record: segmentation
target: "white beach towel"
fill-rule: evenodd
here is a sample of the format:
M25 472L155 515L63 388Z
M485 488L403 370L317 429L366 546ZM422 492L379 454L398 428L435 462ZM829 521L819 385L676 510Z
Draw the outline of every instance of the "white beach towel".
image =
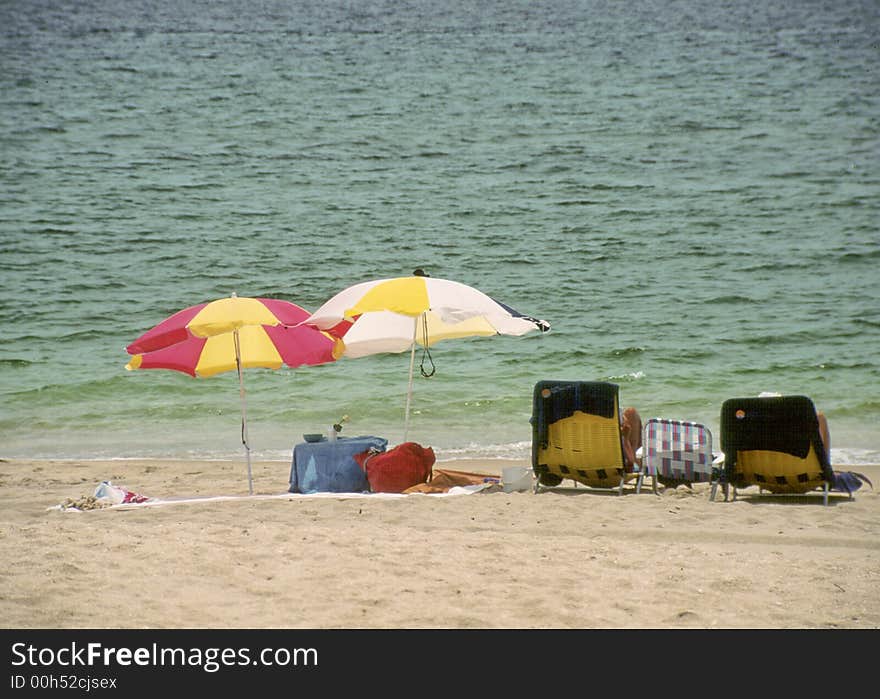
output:
M69 500L61 504L52 506L46 509L76 512L98 509L136 509L148 507L232 501L334 499L385 499L415 497L441 497L472 494L493 487L493 482L475 485L456 486L443 493L348 493L322 492L305 494L288 492L276 494L260 495L235 495L180 497L164 498L136 496L140 499L121 502L115 498L103 500L94 497L76 501Z

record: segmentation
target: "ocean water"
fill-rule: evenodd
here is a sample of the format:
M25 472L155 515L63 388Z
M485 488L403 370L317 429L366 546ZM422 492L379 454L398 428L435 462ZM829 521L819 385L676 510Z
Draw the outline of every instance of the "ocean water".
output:
M532 387L542 379L610 380L619 384L622 404L636 406L643 415L698 420L717 432L722 401L767 390L809 395L830 419L835 464L880 463L880 5L874 0L678 0L622 3L594 0L463 2L404 0L332 2L95 0L89 3L31 0L0 3L0 458L241 457L239 385L234 373L201 380L167 371L126 372L126 344L180 308L231 294L284 298L312 311L340 289L367 279L408 275L417 267L473 286L553 326L550 334L460 340L435 346L433 378L415 378L409 439L434 447L439 458L529 456ZM409 355L393 353L306 368L245 371L248 423L255 458L289 458L293 444L348 414L343 434L402 439Z

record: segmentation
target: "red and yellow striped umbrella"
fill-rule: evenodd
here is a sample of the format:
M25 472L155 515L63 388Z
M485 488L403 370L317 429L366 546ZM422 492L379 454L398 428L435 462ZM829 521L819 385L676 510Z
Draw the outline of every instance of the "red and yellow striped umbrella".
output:
M179 311L139 337L126 348L132 356L125 369L168 369L182 372L194 377L206 377L233 370L238 371L242 411L242 441L247 456L249 492L253 493L250 452L247 433L246 404L242 368L261 368L278 369L283 365L295 367L333 362L340 356L344 348L342 341L311 326L297 325L309 316L309 312L293 303L275 299L240 297L234 296L192 306Z
M180 371L195 377L206 377L240 368L264 368L277 369L284 365L291 367L320 364L334 361L343 350L342 343L328 333L317 331L310 326L293 327L309 316L308 311L290 302L273 299L238 297L234 296L190 307L176 313L141 336L125 349L133 356L126 368L131 370L160 368Z

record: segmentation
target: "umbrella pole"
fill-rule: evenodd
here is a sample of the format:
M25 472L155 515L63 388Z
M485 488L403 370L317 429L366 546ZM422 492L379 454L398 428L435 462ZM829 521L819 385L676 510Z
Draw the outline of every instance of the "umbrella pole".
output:
M405 418L403 442L407 441L409 425L410 408L413 388L414 362L418 322L415 322L412 342L407 393L405 411Z
M233 332L234 345L236 356L236 362L239 379L242 421L242 441L246 454L249 494L253 495L251 456L248 440L245 391L243 381L243 374L241 364L241 359L239 337L239 332L236 328Z

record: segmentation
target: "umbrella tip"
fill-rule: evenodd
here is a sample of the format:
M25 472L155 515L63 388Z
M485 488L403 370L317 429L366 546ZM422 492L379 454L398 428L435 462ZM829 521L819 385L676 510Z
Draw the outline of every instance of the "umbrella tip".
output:
M429 277L430 275L427 273L421 268L416 268L413 272L413 276Z

